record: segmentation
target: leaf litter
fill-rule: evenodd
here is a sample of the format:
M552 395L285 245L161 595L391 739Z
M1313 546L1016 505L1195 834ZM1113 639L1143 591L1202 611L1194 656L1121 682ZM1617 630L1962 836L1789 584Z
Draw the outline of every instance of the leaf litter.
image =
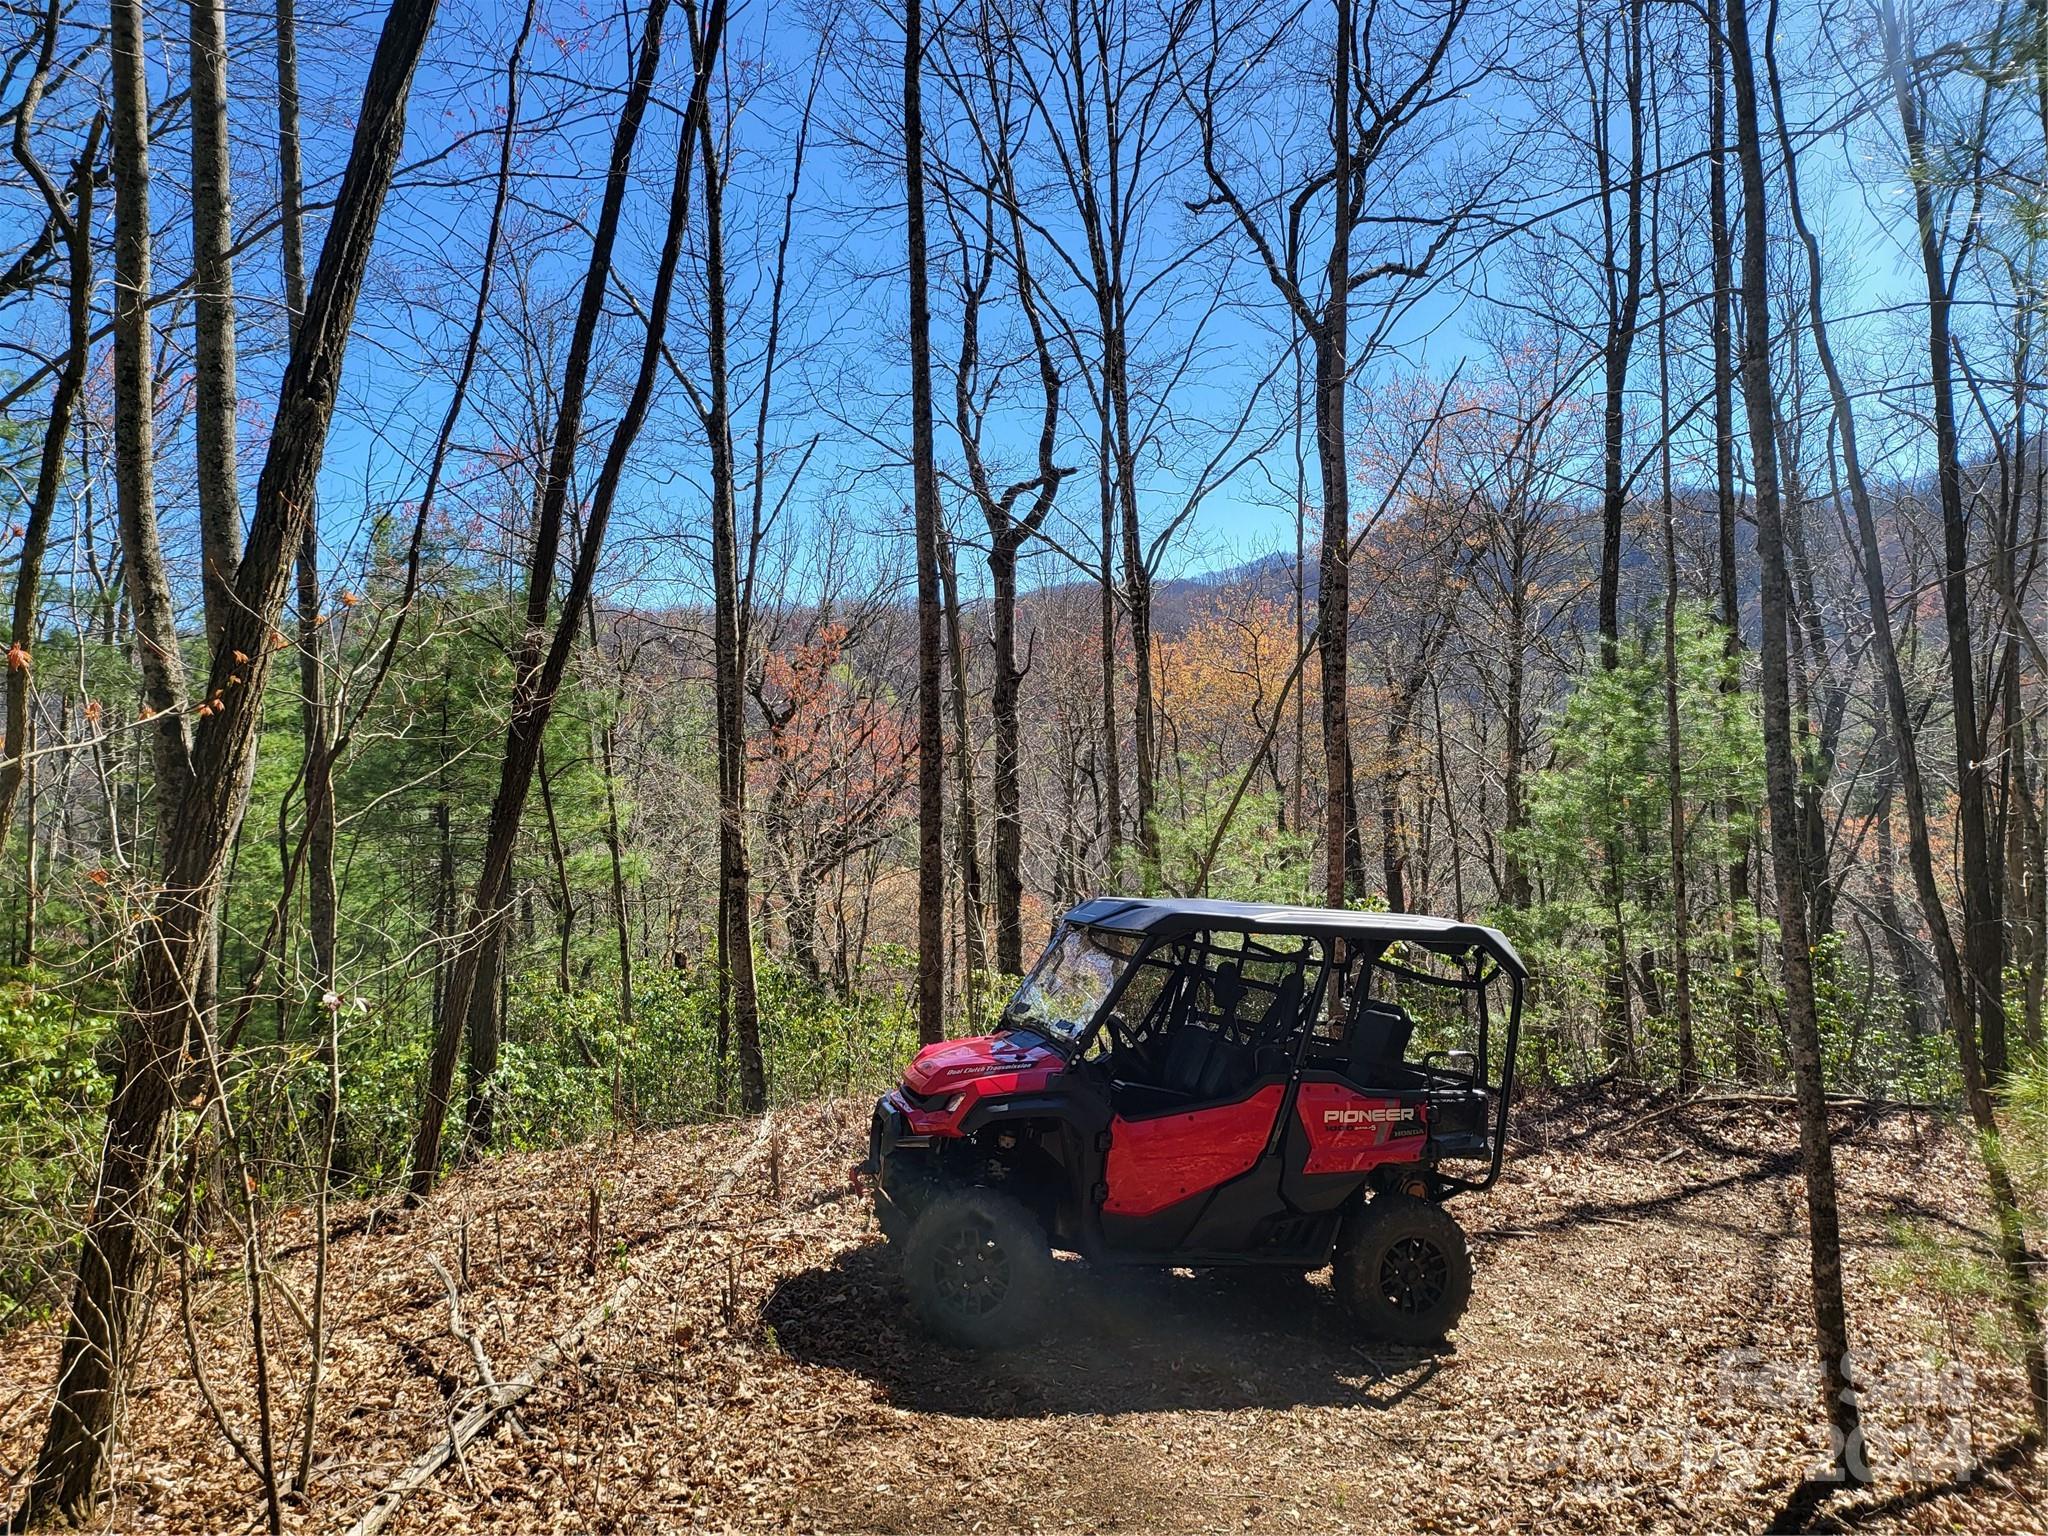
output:
M1324 1277L1248 1271L1096 1272L1065 1262L1051 1337L1031 1351L972 1358L931 1343L916 1328L866 1203L846 1180L865 1138L865 1105L845 1100L782 1111L771 1156L745 1161L754 1126L719 1124L497 1158L458 1174L422 1208L337 1205L329 1300L332 1329L312 1488L285 1504L288 1530L341 1533L483 1393L471 1344L451 1333L442 1267L457 1281L466 1328L505 1380L592 1307L603 1318L522 1403L395 1508L393 1533L706 1530L1193 1532L1771 1529L1824 1450L1811 1363L1803 1197L1780 1115L1709 1105L1636 1125L1656 1103L1609 1096L1532 1110L1499 1187L1458 1203L1479 1268L1471 1311L1444 1351L1367 1347L1347 1329ZM1994 1336L1992 1303L1917 1281L1901 1262L1900 1222L1973 1253L1989 1251L1971 1147L1951 1124L1922 1115L1837 1113L1845 1256L1877 1485L1820 1506L1818 1529L2047 1531L2041 1471L2016 1451L2026 1425L2022 1379ZM173 1277L152 1313L105 1526L123 1532L226 1532L261 1528L260 1487L215 1429L187 1366ZM256 1424L245 1285L226 1254L193 1285L193 1319L217 1400L247 1438ZM289 1314L311 1293L310 1214L295 1210L270 1223L280 1459L289 1459L307 1353ZM0 1448L16 1473L33 1456L57 1341L54 1324L15 1332L0 1359ZM601 1304L635 1274L641 1282L608 1318Z

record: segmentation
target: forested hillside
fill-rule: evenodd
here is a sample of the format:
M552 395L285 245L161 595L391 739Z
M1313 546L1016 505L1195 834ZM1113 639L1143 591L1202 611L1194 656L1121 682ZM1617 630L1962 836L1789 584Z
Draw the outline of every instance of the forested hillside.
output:
M888 1089L920 1044L989 1030L1066 909L1113 891L1435 915L1497 927L1529 966L1515 1109L1566 1138L1549 1178L1643 1180L1645 1206L1565 1199L1509 1170L1510 1206L1552 1222L1661 1220L1700 1189L1796 1186L1798 1261L1742 1260L1805 1291L1754 1345L1813 1371L1783 1423L1833 1432L1698 1510L1755 1512L1815 1471L1866 1484L1860 1342L1918 1329L1932 1361L1975 1361L2012 1469L2048 1424L2039 1250L2048 1184L2048 830L2044 830L2042 276L2048 196L2048 6L1324 0L968 0L954 8L749 0L389 0L388 6L22 0L0 25L0 586L9 600L0 755L0 1326L8 1351L4 1519L129 1525L173 1419L146 1426L166 1382L239 1491L148 1495L169 1520L309 1521L364 1404L346 1371L361 1290L389 1227L413 1307L455 1306L483 1232L461 1217L462 1284L421 1278L466 1183L575 1167L567 1244L590 1283L513 1267L552 1322L634 1261L590 1149L607 1146L653 1234L681 1208L645 1188L678 1145L740 1159L728 1120L780 1111L763 1231L853 1245L841 1183L790 1128L819 1113L857 1158L844 1100ZM701 1305L822 1367L890 1377L785 1254ZM721 1521L868 1527L945 1519L937 1504L836 1506L716 1504ZM1472 1361L1512 1347L1498 1312L1462 1348ZM1915 1156L1943 1169L1924 1202L1905 1186ZM1836 1186L1841 1139L1873 1170ZM1640 1158L1615 1127L1660 1126Z

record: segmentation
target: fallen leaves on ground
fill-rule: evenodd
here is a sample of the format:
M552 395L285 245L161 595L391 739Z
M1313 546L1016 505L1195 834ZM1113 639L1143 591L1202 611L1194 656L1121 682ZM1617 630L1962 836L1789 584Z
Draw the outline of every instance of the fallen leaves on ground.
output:
M731 1200L706 1213L704 1199L752 1138L749 1127L706 1127L495 1160L456 1176L420 1210L358 1204L338 1209L329 1309L334 1325L312 1494L285 1511L291 1531L340 1532L479 1392L468 1348L449 1334L445 1292L426 1255L466 1278L462 1307L502 1378L644 1263L650 1280L506 1421L401 1507L389 1530L1237 1531L1769 1528L1824 1453L1810 1359L1804 1206L1786 1112L1765 1105L1700 1108L1632 1126L1653 1104L1610 1098L1525 1115L1501 1185L1457 1203L1478 1257L1473 1308L1446 1351L1370 1349L1349 1332L1323 1277L1252 1272L1096 1273L1065 1263L1053 1337L1034 1350L978 1359L938 1347L919 1334L865 1203L845 1183L865 1132L865 1105L843 1102L784 1110L772 1155L747 1166ZM1982 1252L1987 1221L1967 1140L1926 1115L1841 1112L1836 1122L1852 1324L1869 1390L1877 1487L1821 1505L1824 1525L1857 1530L2043 1529L2041 1472L2012 1451L2025 1424L2019 1372L1983 1338L1986 1308L1903 1275L1895 1228L1907 1220ZM258 1484L228 1450L189 1379L174 1288L156 1306L108 1524L119 1531L239 1531L261 1521ZM218 1398L246 1436L255 1423L243 1284L222 1268L195 1286L195 1324ZM49 1333L15 1334L0 1366L0 1446L14 1469L33 1451L55 1344ZM278 1219L274 1333L296 1336L312 1273L303 1211ZM291 1439L305 1352L278 1348L283 1446Z

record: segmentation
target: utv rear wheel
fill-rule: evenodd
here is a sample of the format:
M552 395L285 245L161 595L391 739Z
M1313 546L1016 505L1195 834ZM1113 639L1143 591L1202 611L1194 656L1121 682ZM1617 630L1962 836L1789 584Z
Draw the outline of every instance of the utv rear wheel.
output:
M918 1216L902 1246L904 1277L914 1309L927 1328L946 1341L968 1349L995 1349L1028 1341L1038 1329L1056 1275L1046 1235L1032 1214L1013 1199L977 1187L935 1196Z
M1463 1230L1438 1204L1405 1195L1384 1192L1346 1220L1333 1270L1336 1293L1361 1329L1373 1338L1418 1347L1441 1340L1463 1315L1470 1298L1473 1272L1469 1248Z

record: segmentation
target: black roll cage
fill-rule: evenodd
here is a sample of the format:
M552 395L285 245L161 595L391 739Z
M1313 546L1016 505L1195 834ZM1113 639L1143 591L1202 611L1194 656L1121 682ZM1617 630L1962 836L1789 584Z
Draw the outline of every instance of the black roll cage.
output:
M1217 950L1213 939L1222 932L1240 935L1247 949L1261 937L1283 935L1314 945L1314 960L1302 959L1303 968L1315 965L1314 987L1305 989L1299 1006L1302 1026L1296 1030L1290 1074L1298 1077L1333 972L1356 984L1346 1012L1372 1000L1372 979L1376 971L1410 983L1472 993L1475 1002L1476 1034L1468 1086L1491 1093L1493 1113L1487 1171L1476 1179L1434 1170L1437 1181L1455 1191L1482 1192L1497 1182L1503 1165L1526 978L1519 965L1508 965L1480 939L1346 938L1287 929L1255 930L1220 925L1172 935L1137 934L1110 927L1064 920L1054 928L1050 943L1056 944L1067 927L1135 943L1118 976L1090 1018L1061 1050L1068 1061L1082 1060L1145 961L1159 951L1185 946L1189 950L1174 966L1179 973L1204 964ZM1504 975L1509 984L1509 1001L1498 1083L1488 1081L1491 1043L1490 987ZM1385 957L1398 942L1412 943L1461 965L1459 976L1434 974ZM1433 1112L1440 1070L1448 1075L1455 1069L1430 1067L1431 1059L1459 1053L1431 1051L1415 1064L1423 1070L1425 1102ZM1432 1111L1424 1121L1433 1128L1438 1119ZM1266 958L1292 958L1274 950Z

